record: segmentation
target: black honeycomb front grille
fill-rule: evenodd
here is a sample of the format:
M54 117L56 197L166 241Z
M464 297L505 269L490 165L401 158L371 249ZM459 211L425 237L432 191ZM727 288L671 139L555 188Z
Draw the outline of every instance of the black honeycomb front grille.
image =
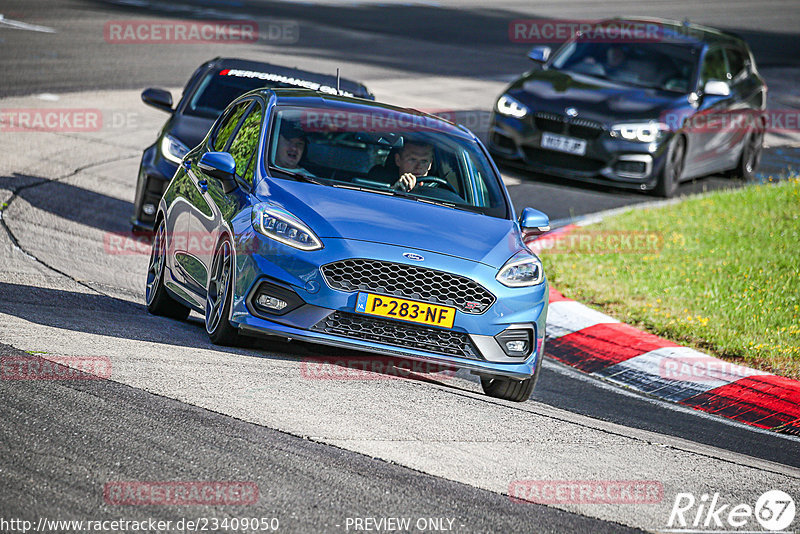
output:
M465 277L441 271L409 265L377 260L361 259L347 259L328 264L321 268L322 274L330 287L337 290L352 292L357 291L367 291L445 305L453 306L465 313L480 314L487 310L495 301L495 296L481 285L474 281Z
M336 311L312 327L313 330L344 337L385 344L403 348L415 349L432 353L448 355L477 360L481 358L477 349L467 334L458 332L393 321Z
M582 139L594 139L604 132L604 128L602 124L594 121L578 118L571 118L554 113L540 112L535 114L534 119L534 123L539 130L553 133L570 135Z

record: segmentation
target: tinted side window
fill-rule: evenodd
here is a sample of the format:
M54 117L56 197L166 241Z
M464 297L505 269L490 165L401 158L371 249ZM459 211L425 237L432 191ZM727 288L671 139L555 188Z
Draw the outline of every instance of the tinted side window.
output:
M701 77L701 82L703 85L710 80L727 80L727 68L724 54L722 49L713 49L708 52L704 59Z
M256 158L253 157L257 149L261 127L261 122L263 115L263 111L260 103L256 102L242 124L228 150L233 157L236 163L236 175L247 183L253 185Z
M737 77L745 68L746 63L744 55L741 51L733 49L727 49L726 52L728 63L730 79Z
M242 116L252 101L248 100L239 104L228 112L219 125L215 133L212 143L215 151L222 151Z

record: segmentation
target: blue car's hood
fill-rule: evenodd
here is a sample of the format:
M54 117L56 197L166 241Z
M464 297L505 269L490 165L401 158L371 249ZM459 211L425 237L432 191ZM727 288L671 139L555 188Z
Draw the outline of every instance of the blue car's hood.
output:
M523 248L516 222L391 196L280 179L267 180L261 182L257 195L288 210L308 224L320 238L340 238L360 240L440 253L482 263L499 268L514 254Z

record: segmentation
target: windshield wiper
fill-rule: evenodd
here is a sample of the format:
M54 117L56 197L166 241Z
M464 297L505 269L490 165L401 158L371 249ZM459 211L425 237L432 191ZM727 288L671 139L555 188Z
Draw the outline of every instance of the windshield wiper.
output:
M335 188L340 188L365 192L369 192L381 194L386 195L394 195L394 191L390 190L383 190L345 184L330 184Z
M447 207L455 209L461 209L454 203L449 202L442 200L438 200L425 197L421 197L417 195L404 191L395 190L391 190L387 193L395 196L410 199L415 201Z
M274 167L270 167L270 170L279 172L295 179L295 180L307 183L312 183L318 185L328 185L321 181L313 178L303 173L301 173Z
M341 184L330 184L336 188L341 188L366 192L375 193L388 196L395 196L425 203L437 205L454 209L463 210L457 204L428 198L420 197L411 193L403 191L391 189L381 189L369 188L351 185Z

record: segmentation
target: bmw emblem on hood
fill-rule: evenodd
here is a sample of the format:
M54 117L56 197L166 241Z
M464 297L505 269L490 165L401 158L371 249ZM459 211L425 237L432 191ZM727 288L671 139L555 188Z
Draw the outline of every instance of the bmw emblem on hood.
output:
M408 259L414 261L423 261L424 257L418 254L407 252L408 253L403 253L403 256Z
M565 109L566 114L571 117L576 117L578 114L578 112L576 108L572 107L569 107Z

